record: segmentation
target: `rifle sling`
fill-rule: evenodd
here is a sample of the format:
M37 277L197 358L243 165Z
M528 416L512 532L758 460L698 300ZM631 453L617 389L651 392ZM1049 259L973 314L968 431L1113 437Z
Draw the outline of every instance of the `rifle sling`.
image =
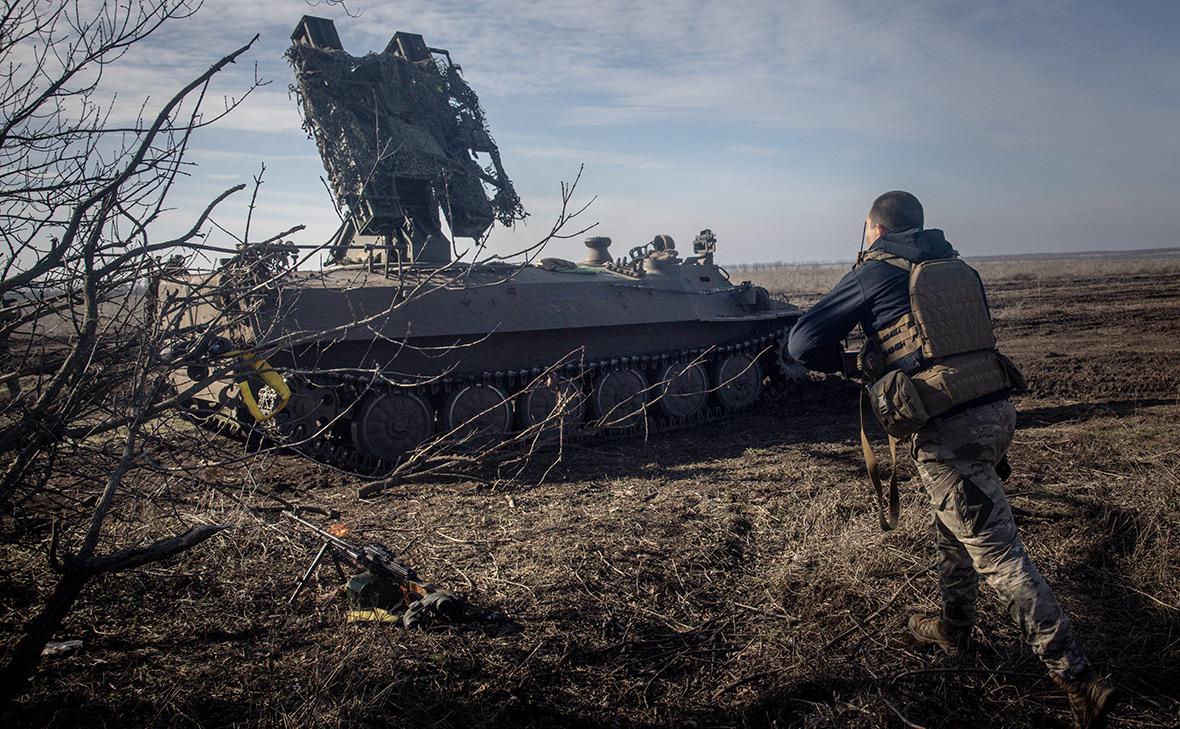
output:
M893 530L898 524L900 507L897 480L897 439L890 435L888 439L891 462L891 470L888 487L888 506L886 510L884 488L881 478L878 464L866 431L866 413L869 406L867 389L862 389L860 395L860 435L862 450L869 478L875 490L875 498L881 527L883 531Z

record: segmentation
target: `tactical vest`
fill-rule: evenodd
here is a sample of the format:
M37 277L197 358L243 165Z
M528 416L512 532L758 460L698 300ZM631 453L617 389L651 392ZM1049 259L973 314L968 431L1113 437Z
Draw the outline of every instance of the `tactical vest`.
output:
M871 249L861 255L858 266L874 259L907 271L911 312L878 331L865 333L879 348L886 373L900 371L911 380L928 418L935 418L955 408L985 396L1020 388L1019 375L998 351L982 283L977 272L958 257L931 260L915 263L883 251Z
M991 395L1027 389L1023 377L1010 361L998 352L983 287L977 272L956 256L914 263L887 252L871 249L859 255L857 267L874 259L907 271L910 312L877 332L866 332L867 343L860 356L860 368L873 382L863 389L860 397L861 444L868 474L874 488L881 527L887 531L897 526L900 508L896 463L898 439L907 437L937 417ZM892 466L887 490L866 432L866 412L871 410L888 433Z
M868 346L862 351L860 369L874 381L865 387L860 398L860 440L868 474L874 488L881 528L888 531L898 524L900 505L896 468L898 440L911 435L934 418L989 395L1026 389L1023 377L1011 362L998 352L982 283L976 271L956 257L914 263L886 252L871 249L862 253L856 266L875 259L908 271L908 292L911 311L877 332L866 332ZM866 430L866 412L871 410L888 433L892 469L886 490ZM877 359L875 365L867 364L868 359Z

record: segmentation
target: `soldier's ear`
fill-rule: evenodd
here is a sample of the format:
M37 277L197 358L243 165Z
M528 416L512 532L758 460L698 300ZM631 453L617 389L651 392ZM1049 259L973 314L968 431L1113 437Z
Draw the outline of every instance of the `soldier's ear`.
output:
M883 226L877 223L868 223L867 227L866 238L870 243L874 243L883 236L887 235L889 231Z

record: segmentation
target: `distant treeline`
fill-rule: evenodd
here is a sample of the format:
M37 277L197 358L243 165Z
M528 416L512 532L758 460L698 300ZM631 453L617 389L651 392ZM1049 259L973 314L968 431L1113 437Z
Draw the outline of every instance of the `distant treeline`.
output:
M726 266L729 270L749 272L770 271L785 268L825 268L835 266L852 266L852 260L842 261L836 260L834 261L810 262L797 262L779 261L730 264Z
M1123 250L1086 251L964 256L972 260L982 261L1031 260L1066 260L1089 259L1115 260L1125 258L1165 258L1180 257L1180 247L1159 247ZM727 265L730 270L753 272L774 270L788 267L795 268L823 268L839 265L851 266L852 259L839 260L799 262L782 261L766 262L751 262Z

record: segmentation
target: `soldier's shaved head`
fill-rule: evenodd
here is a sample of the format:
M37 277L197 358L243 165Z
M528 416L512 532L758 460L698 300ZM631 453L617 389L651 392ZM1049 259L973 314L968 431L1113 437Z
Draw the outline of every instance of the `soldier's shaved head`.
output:
M915 228L924 228L924 212L920 201L911 193L897 190L884 193L875 199L868 215L869 225L879 225L892 232L909 230Z

